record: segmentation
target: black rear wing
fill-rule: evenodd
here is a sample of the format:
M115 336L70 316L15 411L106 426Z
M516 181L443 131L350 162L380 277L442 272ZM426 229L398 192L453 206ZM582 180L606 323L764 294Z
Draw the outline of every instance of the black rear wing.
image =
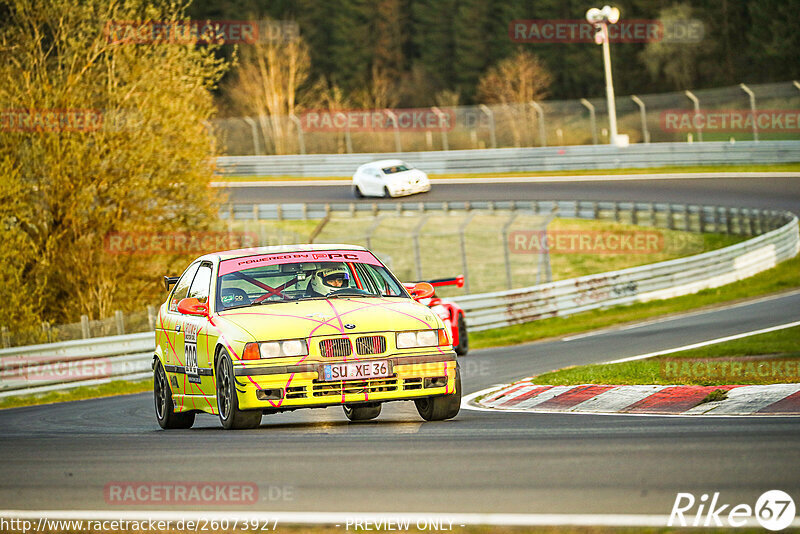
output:
M459 275L451 278L446 278L431 280L427 280L434 288L437 287L447 286L454 285L458 287L463 287L464 283L464 279L463 275Z

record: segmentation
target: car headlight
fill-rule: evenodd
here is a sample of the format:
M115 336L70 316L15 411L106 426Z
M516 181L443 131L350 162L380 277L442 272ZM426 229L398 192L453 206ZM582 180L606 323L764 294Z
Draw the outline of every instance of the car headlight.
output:
M396 333L396 345L398 349L425 347L431 347L439 345L444 345L448 344L447 336L443 329L438 330L428 330L400 332Z
M303 339L295 339L293 340L275 341L256 343L248 343L245 348L243 359L257 359L283 357L303 356L308 354L307 342Z

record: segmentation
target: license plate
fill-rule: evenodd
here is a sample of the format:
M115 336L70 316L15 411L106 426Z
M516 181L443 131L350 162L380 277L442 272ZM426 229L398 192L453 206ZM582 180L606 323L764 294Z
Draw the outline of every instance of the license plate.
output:
M391 362L387 360L379 360L375 361L370 361L346 363L334 364L327 364L323 366L322 380L327 381L357 380L363 379L387 377L392 376Z

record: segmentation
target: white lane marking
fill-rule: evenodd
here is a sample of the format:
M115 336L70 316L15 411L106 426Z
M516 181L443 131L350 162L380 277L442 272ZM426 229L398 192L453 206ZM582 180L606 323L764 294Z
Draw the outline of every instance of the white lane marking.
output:
M729 390L727 399L711 403L701 404L683 413L688 415L705 414L717 415L722 414L734 415L739 414L750 414L758 411L795 393L800 390L800 384L773 384L767 385L744 386Z
M272 524L323 525L342 526L356 521L378 523L406 521L413 525L446 525L450 527L472 525L503 526L591 526L624 527L665 527L670 518L666 515L628 514L534 514L512 513L401 513L381 512L374 513L352 512L231 512L119 510L0 510L0 518L26 520L89 520L104 521L113 520L136 521L230 521L248 522L253 521ZM746 526L759 526L755 518L749 517ZM793 521L792 526L800 526L800 517Z
M800 326L800 321L793 322L762 329L714 339L674 348L633 356L611 361L603 362L602 365L620 363L639 360L661 355L669 354L720 343L784 329Z
M716 172L696 173L668 173L622 174L571 175L515 177L453 178L430 178L432 185L439 184L452 185L516 183L548 183L571 182L657 180L682 179L716 179L739 178L795 178L800 177L800 173L796 172ZM306 180L287 180L217 181L211 182L211 187L278 187L311 186L339 186L352 184L351 179L328 179Z
M603 392L572 407L568 411L581 412L617 412L660 391L669 386L661 385L630 385L616 387Z
M800 290L793 290L778 294L749 300L733 304L697 311L677 314L622 326L618 327L606 328L574 335L561 338L562 341L571 341L588 337L630 330L654 324L662 323L706 314L723 311L765 302L778 299L791 297L800 294Z
M461 404L460 408L463 409L478 411L497 412L497 410L489 408L486 408L477 404L471 404L475 398L493 393L499 387L503 387L503 384L496 384L468 395L462 396Z

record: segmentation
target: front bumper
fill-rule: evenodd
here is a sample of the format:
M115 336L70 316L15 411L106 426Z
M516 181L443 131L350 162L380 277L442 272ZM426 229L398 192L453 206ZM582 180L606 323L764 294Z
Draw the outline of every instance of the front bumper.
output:
M392 186L389 186L389 191L393 197L399 196L403 196L426 192L430 191L431 188L430 183L418 183L414 184L400 184Z
M415 398L445 395L455 393L455 381L458 364L454 351L441 353L421 354L406 356L389 356L370 359L379 360L390 360L392 364L392 377L336 381L323 381L318 378L323 364L342 362L338 361L311 362L298 365L264 366L239 368L235 370L239 395L239 408L244 409L283 410L304 407L321 407L335 405L380 402L395 400L410 400Z

